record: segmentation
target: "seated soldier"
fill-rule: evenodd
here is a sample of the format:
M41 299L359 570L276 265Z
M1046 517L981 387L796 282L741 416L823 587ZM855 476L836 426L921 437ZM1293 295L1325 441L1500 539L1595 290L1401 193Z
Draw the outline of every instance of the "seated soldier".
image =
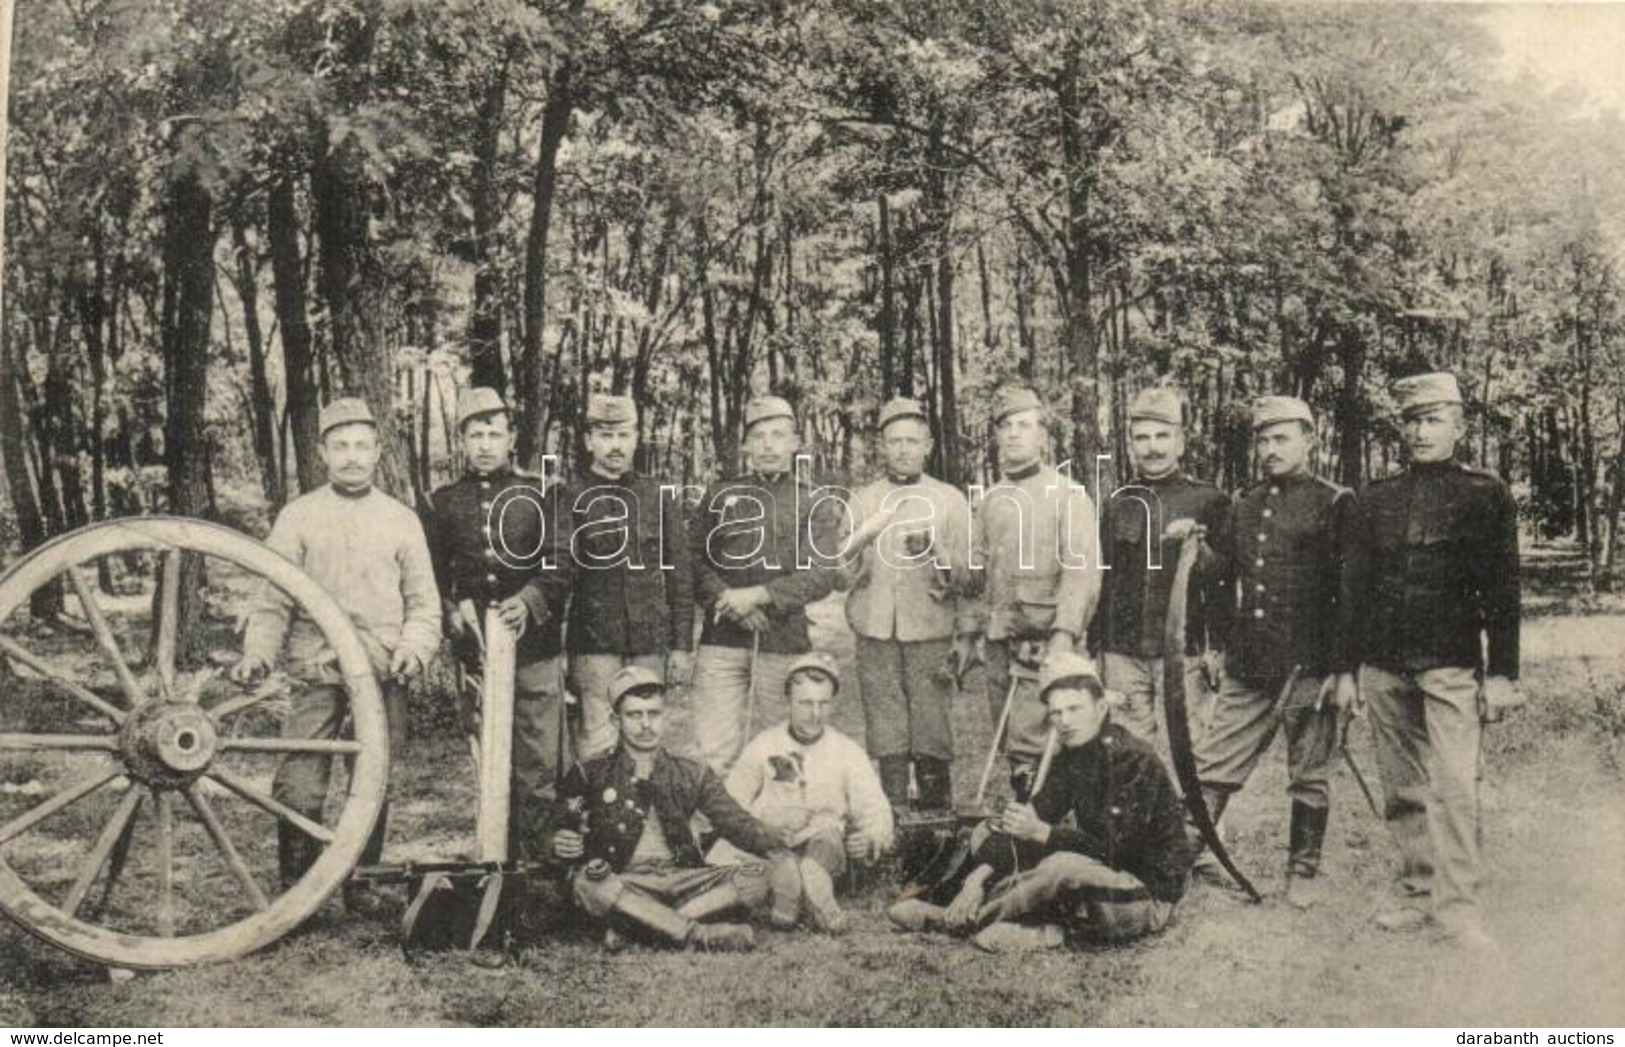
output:
M650 932L678 944L707 949L748 950L756 944L749 925L700 922L726 913L764 909L770 892L768 868L758 861L726 866L705 865L689 824L695 813L702 813L719 835L745 851L767 856L771 865L794 876L793 858L784 850L784 835L768 829L733 802L716 774L700 762L669 753L661 746L665 729L665 697L662 676L646 668L627 665L610 678L607 690L620 738L616 750L573 767L562 780L550 819L552 855L571 865L570 881L573 898L590 916L610 923L610 941L619 930Z
M1110 721L1107 700L1092 661L1066 651L1049 656L1041 670L1040 693L1058 750L1030 804L1013 803L972 837L976 866L946 909L916 899L896 903L887 914L900 929L973 932L975 945L993 953L1058 947L1066 942L1114 943L1162 930L1183 891L1190 858L1179 797L1150 746Z
M894 835L891 807L865 749L827 723L840 687L838 668L830 654L814 651L791 663L785 684L790 720L763 731L744 748L726 779L727 790L748 811L771 828L788 833L788 844L797 855L802 892L775 896L771 918L778 927L794 926L802 900L813 927L837 935L845 929L845 917L835 898L834 880L845 872L848 860L868 860L889 849Z

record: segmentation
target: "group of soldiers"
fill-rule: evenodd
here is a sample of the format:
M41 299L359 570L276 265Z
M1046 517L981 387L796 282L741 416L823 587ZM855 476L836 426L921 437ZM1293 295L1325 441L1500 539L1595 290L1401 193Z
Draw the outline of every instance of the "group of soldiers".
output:
M558 869L569 900L613 942L630 935L703 948L751 948L750 920L839 934L847 923L836 896L848 864L892 849L899 814L954 808L952 706L970 670L980 663L1011 798L969 835L969 859L947 897L900 899L887 913L899 929L963 934L996 953L1126 939L1161 930L1217 835L1190 825L1168 765L1195 763L1185 801L1217 821L1278 733L1286 735L1291 810L1284 896L1297 907L1315 904L1330 803L1329 770L1353 717L1367 708L1401 865L1396 898L1376 918L1389 931L1435 926L1464 947L1493 947L1480 916L1479 745L1481 724L1517 702L1519 581L1514 502L1502 481L1458 461L1465 407L1453 375L1405 378L1394 387L1409 467L1356 493L1314 474L1316 419L1301 399L1264 396L1250 410L1261 480L1232 497L1185 472L1186 412L1178 390L1153 387L1133 400L1128 433L1134 476L1101 504L1046 459L1052 443L1046 405L1026 386L1001 389L993 412L1000 478L977 499L923 472L933 448L928 413L909 398L883 404L874 430L883 476L853 492L816 487L798 466L799 423L789 402L762 396L745 405L744 470L707 490L686 492L636 471L638 409L630 397L590 397L580 474L548 486L514 470L510 411L494 389L465 389L457 402L463 478L434 492L421 518L372 486L378 434L364 402L342 398L322 409L320 431L329 484L288 504L267 541L324 585L356 621L382 684L394 752L404 735L403 689L448 639L457 658L477 670L487 610L518 636L513 747L514 849ZM238 680L258 680L285 649L297 689L283 730L292 737L334 737L343 728L346 690L320 634L271 591L249 613ZM854 681L811 643L806 607L840 589L856 644ZM275 776L276 799L319 820L331 770L325 757L289 755ZM1160 725L1170 686L1182 687L1194 753L1171 753ZM283 880L296 881L316 858L316 843L285 824L278 842ZM855 690L865 718L861 747L828 723L836 703ZM693 741L680 753L667 743L673 692L687 689ZM1184 650L1169 652L1165 629L1171 599L1186 607ZM388 904L364 884L348 886L351 909L374 912ZM1194 553L1187 590L1175 595L1173 561ZM382 815L363 861L377 860L386 824ZM991 754L975 797L987 796Z

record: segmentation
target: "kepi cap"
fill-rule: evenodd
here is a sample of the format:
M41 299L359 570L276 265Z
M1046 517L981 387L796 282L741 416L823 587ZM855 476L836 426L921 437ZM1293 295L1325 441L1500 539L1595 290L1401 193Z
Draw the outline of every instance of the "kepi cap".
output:
M588 399L586 421L589 426L602 425L636 424L638 418L636 405L632 397L602 394L592 394Z
M1039 674L1039 697L1042 701L1049 691L1061 684L1071 682L1080 684L1088 689L1098 698L1104 696L1104 688L1095 662L1085 656L1069 651L1063 651L1049 655L1041 664Z
M329 430L340 426L355 423L364 423L376 427L376 420L366 402L360 398L344 397L333 400L322 407L319 413L319 438L324 437Z
M898 397L887 402L881 407L878 417L876 429L881 432L892 422L900 419L911 418L928 421L928 416L922 405L914 398Z
M745 427L746 431L760 422L777 418L787 418L794 422L796 421L795 411L788 401L776 396L762 396L751 399L745 406Z
M1143 420L1159 422L1176 426L1184 426L1181 391L1171 387L1151 387L1138 392L1132 404L1129 415L1129 421Z
M1250 406L1252 429L1257 430L1282 422L1299 421L1312 426L1314 422L1313 414L1307 403L1297 397L1279 396L1262 396L1255 399Z
M650 669L634 665L623 666L608 680L607 691L612 708L618 711L623 698L630 692L643 688L655 688L664 693L665 687L664 677Z
M459 390L456 408L458 429L471 420L485 415L497 413L506 413L508 408L501 396L495 389L488 387L473 387Z
M998 391L993 421L997 424L1013 414L1028 410L1036 410L1043 411L1044 405L1035 390L1025 386L1013 385L1003 387Z
M1392 387L1392 392L1401 415L1441 404L1462 404L1463 400L1456 377L1447 371L1413 376L1397 380Z
M827 676L838 694L840 685L840 675L838 666L834 657L826 652L815 650L801 656L791 663L785 677L785 690L788 695L791 683L797 674L803 672L818 672Z

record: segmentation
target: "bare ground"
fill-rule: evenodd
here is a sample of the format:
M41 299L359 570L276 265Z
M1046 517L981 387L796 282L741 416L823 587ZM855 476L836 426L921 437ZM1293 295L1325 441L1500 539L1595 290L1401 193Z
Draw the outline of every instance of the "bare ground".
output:
M1271 899L1256 907L1231 890L1197 884L1164 934L1141 945L1012 959L983 955L966 943L892 933L883 920L884 887L853 901L855 929L842 940L768 932L755 955L688 955L638 948L614 955L577 940L530 947L508 969L488 973L453 955L406 962L389 927L348 919L330 902L315 929L233 964L110 981L105 971L47 948L11 927L0 927L0 1023L65 1026L374 1025L1339 1025L1576 1026L1625 1025L1625 797L1617 749L1625 721L1625 617L1548 615L1525 625L1527 709L1488 736L1485 798L1489 920L1504 946L1500 958L1475 963L1426 937L1385 935L1369 922L1386 898L1393 847L1343 769L1335 780L1327 901L1306 914L1277 903L1287 818L1281 758L1273 755L1232 810L1233 852ZM450 857L466 846L470 789L461 744L445 738L413 746L402 777L391 858ZM960 793L970 792L987 732L985 704L968 694L958 708ZM822 635L845 651L836 605L818 608ZM1356 756L1376 786L1368 739L1357 731ZM854 702L841 715L850 733L862 733Z

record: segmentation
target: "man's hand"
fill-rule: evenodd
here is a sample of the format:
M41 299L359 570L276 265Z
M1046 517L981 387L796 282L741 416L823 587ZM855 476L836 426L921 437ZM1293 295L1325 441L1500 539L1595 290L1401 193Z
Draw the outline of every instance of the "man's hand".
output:
M498 616L505 626L518 637L523 635L529 623L530 615L529 609L522 598L516 595L499 602L496 606Z
M667 652L665 663L665 679L667 687L679 687L688 685L692 679L693 657L691 653L685 650L673 649Z
M566 861L572 861L582 858L585 852L584 839L582 833L572 830L560 830L555 833L553 843L553 851L556 857Z
M403 647L396 648L392 655L390 665L390 675L398 682L402 683L419 674L423 668L422 662L417 654Z
M1481 686L1479 698L1481 721L1485 723L1496 723L1502 721L1508 712L1524 704L1525 698L1515 682L1507 677L1496 675L1486 677Z
M874 857L875 849L872 842L867 835L860 831L854 830L845 836L845 850L848 858L853 861L867 861Z
M771 597L766 588L762 586L752 586L724 590L717 598L714 605L714 610L717 616L741 623L753 612L765 611L771 604Z
M955 637L944 668L952 677L956 685L962 685L964 677L969 671L982 661L977 644L978 637L974 634L962 634Z
M462 638L469 628L469 624L456 604L449 601L443 601L442 609L443 613L444 629L448 637L455 639Z
M739 621L740 625L751 632L764 633L772 630L772 621L762 610L756 610L747 614Z
M959 892L947 908L943 921L951 928L965 928L973 925L985 899L985 883L993 870L985 865L979 867L969 875Z
M1051 831L1051 826L1040 818L1031 804L1012 802L1007 804L999 819L999 830L1013 838L1043 844L1048 841Z
M1180 518L1168 522L1163 533L1163 538L1181 542L1192 533L1205 534L1205 528L1200 525L1193 518Z
M1222 685L1225 662L1225 653L1221 650L1209 648L1203 650L1200 656L1200 670L1204 680L1210 690L1217 691Z
M269 669L268 665L258 657L245 655L232 667L229 674L232 681L240 685L249 686L259 683L265 676Z

